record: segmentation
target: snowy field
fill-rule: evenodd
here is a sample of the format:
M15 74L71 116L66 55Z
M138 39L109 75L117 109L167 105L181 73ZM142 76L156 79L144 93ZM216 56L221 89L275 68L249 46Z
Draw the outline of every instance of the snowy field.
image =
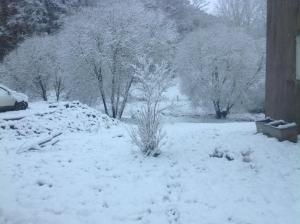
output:
M167 138L160 157L156 158L146 158L131 144L128 132L131 125L114 121L97 111L80 104L64 104L51 106L37 103L31 105L30 109L24 112L10 112L0 114L0 224L46 224L143 223L166 224L170 223L195 224L298 224L300 219L300 143L281 142L257 133L253 122L219 123L200 123L168 122L165 127ZM54 132L62 132L58 142L37 150L23 151L29 146ZM7 122L10 118L25 116L20 120Z
M163 93L163 97L162 102L160 102L161 107L165 109L162 112L164 122L172 123L173 122L196 123L219 123L241 121L253 121L265 118L264 117L264 114L253 114L245 112L244 113L238 112L234 112L228 115L227 120L215 120L215 111L211 109L205 109L199 106L197 107L193 106L189 98L180 92L180 80L176 79L172 81L176 84L171 87L165 92ZM129 122L134 122L132 117L144 104L144 102L139 100L132 100L127 105L124 113L123 120ZM134 92L133 96L138 96L138 92ZM103 110L100 106L98 109Z

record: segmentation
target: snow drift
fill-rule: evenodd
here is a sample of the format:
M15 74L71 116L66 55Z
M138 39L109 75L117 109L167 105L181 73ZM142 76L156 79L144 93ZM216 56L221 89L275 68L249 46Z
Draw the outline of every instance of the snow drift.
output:
M118 121L111 118L92 108L77 101L72 102L50 103L41 105L37 104L32 104L29 111L15 113L9 112L10 116L6 116L2 115L0 118L0 140L5 139L16 139L38 137L45 134L50 134L54 132L91 132L99 130L101 128L109 128L118 124Z

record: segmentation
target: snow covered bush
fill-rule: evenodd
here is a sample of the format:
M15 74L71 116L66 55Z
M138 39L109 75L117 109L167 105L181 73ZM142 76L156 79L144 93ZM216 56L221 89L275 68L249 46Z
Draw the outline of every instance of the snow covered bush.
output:
M114 1L104 2L93 8L87 8L73 17L68 18L66 22L66 29L60 34L66 45L68 69L72 75L70 82L73 88L72 95L76 98L84 102L89 99L97 97L102 104L106 114L114 118L121 118L128 100L131 88L135 82L134 77L134 71L130 65L137 62L139 55L147 54L152 57L162 60L167 58L173 50L172 45L176 37L176 29L172 22L168 21L164 15L159 11L151 10L147 10L140 1L125 0L123 1Z
M147 156L152 156L157 157L160 153L160 149L163 143L163 139L165 135L162 130L161 117L160 113L163 109L160 104L162 98L162 94L169 88L171 83L172 73L167 63L163 62L160 64L156 64L151 60L147 60L143 58L139 60L139 65L133 66L135 71L135 77L138 82L138 89L143 97L145 103L135 116L137 127L132 129L131 134L131 138L133 143L138 146L141 151Z
M164 133L162 131L161 127L160 116L158 112L154 108L148 107L148 105L140 110L135 117L137 124L137 128L132 130L131 135L132 142L147 156L152 156L157 157L160 153L160 149L162 141L164 137Z
M23 92L34 98L41 98L45 101L49 100L48 99L49 93L52 90L53 82L55 82L55 76L60 76L62 72L58 57L56 53L56 45L53 37L47 35L42 37L35 37L28 39L21 44L17 49L13 51L6 57L4 61L4 65L6 70L6 81L8 85L15 89ZM60 93L62 90L60 86Z
M240 29L227 27L223 25L219 25L199 30L188 35L180 45L177 57L178 69L181 79L181 85L185 94L187 94L195 105L213 106L217 119L226 118L233 108L248 98L249 90L263 79L264 69L264 52L260 42L257 41Z

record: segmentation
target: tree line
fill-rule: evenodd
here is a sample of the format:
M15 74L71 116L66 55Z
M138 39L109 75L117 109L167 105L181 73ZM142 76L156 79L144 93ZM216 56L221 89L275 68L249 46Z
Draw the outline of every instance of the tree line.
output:
M258 111L263 110L263 93L265 64L265 2L258 0L217 0L217 17L204 13L205 1L198 1L192 4L187 0L131 0L93 1L51 1L52 6L46 7L48 1L42 1L36 7L32 6L40 1L33 1L28 5L29 0L23 0L26 4L16 11L23 12L30 9L29 5L33 7L29 20L28 13L24 13L26 24L28 35L34 35L28 39L23 35L13 41L7 37L13 33L13 29L3 28L10 26L14 14L10 12L10 16L2 16L8 13L3 8L17 7L10 4L1 7L1 30L6 29L5 41L1 43L6 50L2 66L1 80L8 85L31 96L48 100L49 95L54 92L56 99L77 99L90 105L101 104L105 113L114 118L121 118L130 97L132 88L140 84L136 76L138 67L143 66L141 58L145 58L154 65L148 67L148 71L164 63L180 81L182 90L195 106L199 105L214 109L217 118L225 118L233 108L241 108ZM11 52L17 42L19 46ZM12 44L2 44L6 41Z

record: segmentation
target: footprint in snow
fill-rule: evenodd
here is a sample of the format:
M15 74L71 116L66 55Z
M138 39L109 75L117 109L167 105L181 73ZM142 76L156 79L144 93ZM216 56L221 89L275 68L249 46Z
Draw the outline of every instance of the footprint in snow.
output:
M36 183L39 187L48 186L50 188L54 187L53 186L52 184L48 183L46 183L46 182L42 180L38 180Z
M189 204L195 204L199 203L197 199L188 199L184 201L184 203Z
M177 209L173 208L169 209L166 212L166 214L168 218L168 223L171 224L175 223L179 223L180 215L179 211Z
M105 172L106 171L108 172L112 170L112 168L105 168Z
M107 202L103 202L102 207L105 208L109 208L109 206Z
M170 202L171 200L169 196L168 195L164 195L163 197L163 201L166 202Z
M165 186L169 189L170 188L180 188L181 186L182 185L178 182L174 183L168 184Z

